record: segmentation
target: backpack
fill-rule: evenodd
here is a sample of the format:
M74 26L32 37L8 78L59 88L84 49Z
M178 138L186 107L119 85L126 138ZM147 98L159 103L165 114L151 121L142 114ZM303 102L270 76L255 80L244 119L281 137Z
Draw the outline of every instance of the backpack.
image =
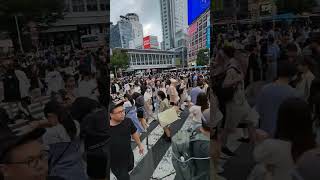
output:
M212 77L213 82L212 83L212 89L215 94L220 102L228 102L232 100L237 88L235 87L223 87L223 84L226 77L227 73L228 70L224 71L226 72L221 73L218 75ZM237 71L239 73L240 71L236 68L232 66L228 68L231 69L233 69Z
M201 133L196 130L189 129L187 130L182 130L177 132L172 138L172 160L173 166L176 172L176 178L180 180L193 180L198 179L200 178L195 176L195 166L194 161L196 160L200 160L209 159L209 157L207 158L197 158L193 157L192 146L191 148L191 143L195 141L210 141L210 138L207 137Z
M21 97L20 89L20 85L19 80L15 72L16 71L10 71L5 74L3 79L4 97L4 101L7 102L13 102L20 101Z

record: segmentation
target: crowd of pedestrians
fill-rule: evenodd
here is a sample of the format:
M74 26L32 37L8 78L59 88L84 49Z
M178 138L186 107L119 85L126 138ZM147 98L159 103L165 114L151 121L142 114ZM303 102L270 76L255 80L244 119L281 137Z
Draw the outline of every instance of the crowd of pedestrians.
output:
M183 111L187 111L192 122L188 128L201 136L201 140L193 140L189 142L192 148L192 153L194 157L199 158L209 157L210 128L209 127L209 109L210 105L209 100L209 72L206 68L201 70L191 71L163 72L161 73L147 74L141 77L136 75L126 76L113 80L111 86L111 93L117 108L115 109L111 118L111 129L122 128L123 130L112 131L111 138L113 133L116 138L112 144L111 153L117 155L111 162L111 170L118 179L129 179L128 173L133 170L134 157L130 145L130 138L138 145L140 154L145 150L139 139L140 136L148 132L149 125L154 121L160 121L158 115L173 108L179 116ZM201 179L209 179L209 170L210 164L209 159L206 159L193 162L192 177L197 177ZM171 124L162 126L163 130L162 138L168 143L176 144ZM175 167L176 173L175 177L185 176L185 170L180 172L182 164L177 163ZM123 120L121 123L112 124L113 122L112 117L117 117ZM120 137L120 132L127 135L125 140L119 141ZM174 152L173 158L179 156L180 152ZM121 176L118 172L119 168L123 170ZM203 112L206 112L206 120L204 120ZM125 129L128 133L124 133ZM166 117L169 119L172 117Z
M319 77L320 33L318 29L307 26L292 25L267 29L256 27L249 27L245 29L230 31L218 34L217 43L214 49L213 68L211 75L211 86L213 91L215 108L222 113L223 117L221 122L214 131L216 135L213 139L214 145L219 148L212 148L216 163L221 156L217 155L221 154L231 157L240 155L232 151L227 145L229 135L235 132L237 128L243 129L242 136L239 140L244 143L251 143L254 147L253 154L256 165L248 176L248 180L262 180L271 179L275 180L288 179L316 179L320 176L315 167L307 166L307 164L317 163L318 159L301 158L307 156L315 156L320 152L317 148L319 144L319 87ZM219 171L216 167L215 172Z
M1 113L0 122L1 126L0 145L0 179L61 179L70 180L105 179L109 178L110 151L108 147L110 139L110 130L108 92L107 51L102 47L98 49L76 49L70 50L54 47L41 51L4 57L1 62Z

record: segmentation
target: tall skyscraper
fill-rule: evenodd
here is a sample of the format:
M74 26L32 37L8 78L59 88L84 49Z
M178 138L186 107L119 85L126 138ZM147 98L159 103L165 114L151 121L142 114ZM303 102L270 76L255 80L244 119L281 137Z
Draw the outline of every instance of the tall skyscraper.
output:
M127 20L128 19L132 26L133 35L131 43L133 47L133 48L138 49L143 49L143 27L142 25L139 21L139 16L137 14L133 13L129 13L127 14L126 15Z
M123 18L119 21L118 21L116 25L112 26L111 25L110 36L110 47L113 48L129 48L130 42L133 38L133 30L132 25L128 19L124 17L120 17Z
M160 0L161 17L162 25L162 29L164 45L164 49L171 49L175 47L175 33L179 31L180 30L184 30L188 27L187 20L187 1L185 0Z

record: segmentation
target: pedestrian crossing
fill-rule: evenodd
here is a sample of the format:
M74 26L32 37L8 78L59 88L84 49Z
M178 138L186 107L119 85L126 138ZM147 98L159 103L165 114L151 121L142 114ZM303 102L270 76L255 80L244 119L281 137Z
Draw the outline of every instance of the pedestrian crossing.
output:
M148 180L175 180L175 171L172 162L172 149L170 144L165 152L161 155L159 162L156 162L157 157L153 157L150 159L145 156L152 156L157 155L157 150L155 146L157 143L161 143L161 137L164 133L162 127L158 124L154 129L153 128L148 136L143 138L142 142L145 148L145 151L143 155L139 155L139 149L136 145L133 150L135 162L134 163L134 168L132 172L130 172L131 178L133 180L138 180L136 174L139 173L149 173ZM236 140L241 136L241 130L238 130L230 136L227 144L230 150L235 151L242 144ZM178 130L185 130L191 127L192 123L190 119L186 118L186 116L179 121L184 121L182 125ZM219 159L219 172L223 172L223 165L229 160L223 159ZM117 180L115 176L114 176L111 171L110 176L110 180ZM149 145L147 149L147 137ZM140 170L141 167L144 170ZM151 171L153 172L146 172Z

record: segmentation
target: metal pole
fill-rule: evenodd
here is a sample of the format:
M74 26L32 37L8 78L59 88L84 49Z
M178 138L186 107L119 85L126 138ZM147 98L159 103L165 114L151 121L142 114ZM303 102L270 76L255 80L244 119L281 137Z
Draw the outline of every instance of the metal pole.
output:
M22 43L21 39L20 32L19 28L17 15L13 16L15 17L15 21L17 30L19 43L20 47L20 51L23 53L24 53L23 46L22 48Z

